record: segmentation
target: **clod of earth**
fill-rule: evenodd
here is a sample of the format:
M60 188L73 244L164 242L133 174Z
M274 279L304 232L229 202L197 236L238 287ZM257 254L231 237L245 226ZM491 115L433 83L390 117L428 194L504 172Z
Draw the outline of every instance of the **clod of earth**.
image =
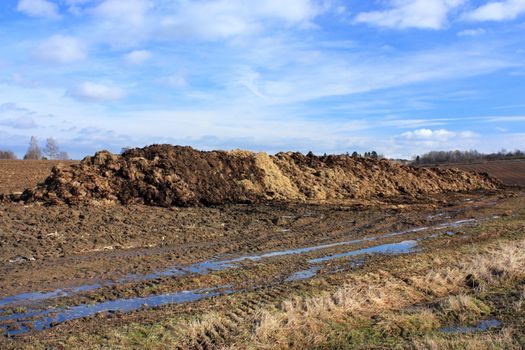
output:
M139 149L131 149L118 156L104 150L68 168L57 166L53 168L52 173L44 182L18 196L11 196L13 200L19 198L27 202L36 201L52 204L64 203L71 204L93 201L115 202L124 204L137 203L160 206L182 206L215 205L231 203L256 203L270 200L294 202L315 201L340 201L352 199L379 198L407 195L412 196L453 191L493 190L501 186L499 182L485 174L452 169L418 168L396 164L388 160L356 158L345 155L319 156L288 152L274 155L244 151L198 151L188 147L165 145L154 145Z

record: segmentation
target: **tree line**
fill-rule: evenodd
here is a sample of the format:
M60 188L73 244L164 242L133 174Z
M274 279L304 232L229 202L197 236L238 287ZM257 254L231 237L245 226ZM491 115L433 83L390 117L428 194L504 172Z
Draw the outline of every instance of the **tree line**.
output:
M40 146L37 137L32 136L30 140L29 146L23 158L25 160L68 160L69 156L67 152L60 150L58 143L54 138L47 138L43 150ZM0 159L7 159L14 160L18 159L15 153L9 150L4 151L0 150Z
M476 150L461 151L457 150L453 151L433 151L420 155L415 156L413 159L413 163L417 165L443 164L456 163L466 163L480 161L500 160L525 158L525 154L522 150L508 151L504 149L498 152L487 154L481 153Z

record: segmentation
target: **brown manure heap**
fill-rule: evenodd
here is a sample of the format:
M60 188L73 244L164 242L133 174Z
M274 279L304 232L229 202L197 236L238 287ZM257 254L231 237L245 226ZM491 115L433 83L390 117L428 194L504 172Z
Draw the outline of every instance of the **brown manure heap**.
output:
M106 151L97 152L93 157L87 157L78 164L67 168L54 167L50 176L35 188L26 190L21 197L27 202L36 201L51 204L65 203L74 204L90 201L102 201L126 204L137 203L160 206L181 206L214 205L230 203L253 203L271 200L286 201L339 201L351 199L380 198L408 195L412 196L453 191L493 190L501 184L486 174L469 172L453 169L421 168L400 165L386 160L355 158L345 155L316 156L290 152L273 155L243 151L199 151L189 147L166 145L153 145L140 149L131 149L118 156Z

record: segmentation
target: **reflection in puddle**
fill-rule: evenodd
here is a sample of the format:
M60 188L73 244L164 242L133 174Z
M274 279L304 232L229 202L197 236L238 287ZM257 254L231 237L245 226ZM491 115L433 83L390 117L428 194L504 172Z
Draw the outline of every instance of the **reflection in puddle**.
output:
M130 299L121 299L93 304L84 304L71 307L54 309L38 312L32 312L10 315L12 319L16 319L14 326L0 325L0 327L4 328L8 335L15 335L25 333L31 330L39 331L50 328L57 324L72 320L91 316L103 312L128 312L147 307L148 308L171 304L177 304L195 301L221 295L230 294L234 292L233 290L222 290L216 289L205 289L179 292L175 293ZM42 317L33 319L38 316Z
M381 254L404 254L414 252L417 245L417 241L410 240L398 243L386 244L351 251L332 255L330 255L319 258L309 260L310 263L319 263L330 260L347 257L363 254L372 254L376 253Z
M176 265L166 269L143 275L134 274L130 274L117 280L118 283L135 282L158 279L164 277L173 277L184 276L190 274L199 274L203 275L213 271L219 271L227 269L239 267L239 263L246 261L258 261L262 259L282 256L303 254L340 246L357 244L367 242L371 242L383 239L428 230L439 230L447 228L456 228L471 223L478 222L474 219L468 219L445 223L436 226L426 227L421 227L400 231L393 232L377 236L345 241L300 248L269 252L258 255L249 255L231 259L223 260L209 260L197 263L187 266ZM49 292L37 292L25 293L0 299L0 308L24 303L44 300L64 296L70 296L85 291L90 291L105 286L112 286L116 284L110 281L106 281L98 284L83 285L75 288L65 289L59 289ZM366 251L368 252L353 253L347 256L360 254L373 253L385 253L380 251Z
M440 329L441 332L448 333L473 333L485 331L490 329L497 328L501 326L501 322L495 319L489 320L484 320L480 322L474 326L458 326L444 327Z
M99 284L93 284L89 285L84 285L77 287L69 289L59 289L49 292L42 292L24 293L13 296L7 297L0 300L0 308L6 305L13 304L18 302L29 301L33 301L44 300L56 297L61 297L79 293L81 292L88 291L100 288L103 285Z

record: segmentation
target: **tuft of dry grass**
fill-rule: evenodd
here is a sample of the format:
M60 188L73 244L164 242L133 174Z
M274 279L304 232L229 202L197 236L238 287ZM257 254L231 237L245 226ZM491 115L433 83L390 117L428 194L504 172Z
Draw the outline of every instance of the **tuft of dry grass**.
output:
M383 335L407 338L408 337L421 336L437 328L441 325L440 321L436 314L431 310L425 308L416 313L394 313L382 315L380 319L377 323L377 326Z
M521 294L519 298L514 304L514 309L517 313L518 312L522 311L525 307L525 287L522 287Z
M497 333L477 334L464 335L449 337L437 336L427 337L421 341L414 341L414 348L418 350L455 350L459 349L470 350L499 350L503 349L510 350L521 350L522 348L520 344L514 339L514 330L506 328Z
M462 324L475 322L485 315L490 314L490 307L489 307L481 301L471 296L463 294L450 296L441 303L440 308L445 317L452 320L456 323Z

